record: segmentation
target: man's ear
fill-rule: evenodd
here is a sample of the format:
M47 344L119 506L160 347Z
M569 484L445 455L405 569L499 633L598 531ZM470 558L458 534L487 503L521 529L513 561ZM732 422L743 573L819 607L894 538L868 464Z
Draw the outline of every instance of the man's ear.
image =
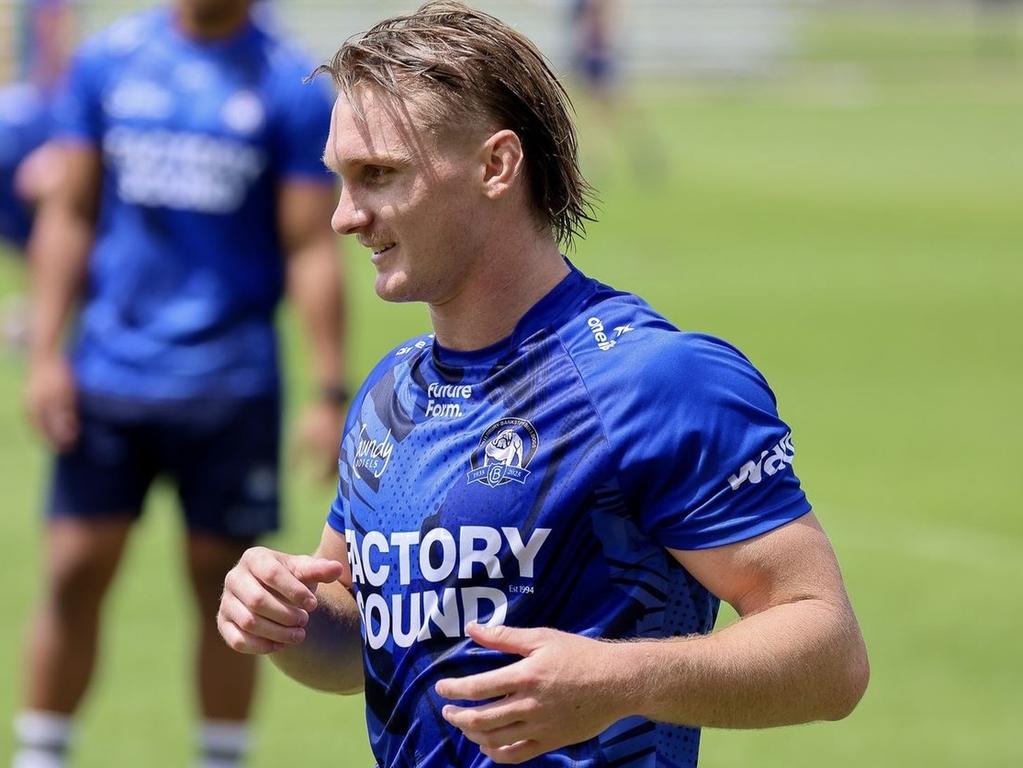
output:
M504 129L493 134L481 147L481 156L484 166L483 185L484 193L491 199L498 199L519 182L523 168L524 156L521 140L514 131Z

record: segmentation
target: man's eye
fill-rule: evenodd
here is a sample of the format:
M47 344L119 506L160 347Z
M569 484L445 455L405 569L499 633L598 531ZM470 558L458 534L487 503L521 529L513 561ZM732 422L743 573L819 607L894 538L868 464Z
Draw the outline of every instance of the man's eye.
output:
M365 179L370 182L381 181L390 173L392 169L380 166L367 166L364 172Z

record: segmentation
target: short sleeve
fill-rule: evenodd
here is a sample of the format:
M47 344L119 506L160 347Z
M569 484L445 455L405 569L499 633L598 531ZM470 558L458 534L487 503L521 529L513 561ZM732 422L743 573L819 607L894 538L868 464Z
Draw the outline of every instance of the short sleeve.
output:
M352 479L349 468L343 460L346 441L355 440L352 432L365 405L367 394L377 381L394 366L394 356L393 351L381 359L360 386L350 403L346 416L339 448L338 467L338 482L336 495L328 510L326 521L329 526L342 535L346 535L347 522L345 508L345 502L351 490Z
M103 129L102 94L102 63L98 59L99 52L96 46L88 46L77 53L73 59L68 75L54 105L54 136L58 139L69 139L98 145L102 141Z
M331 504L328 511L327 520L328 525L334 530L343 536L346 535L346 524L343 503L343 498L342 481L339 480L337 492L335 498Z
M794 447L790 429L779 417L774 396L763 377L740 352L723 341L699 334L667 333L632 370L642 372L628 398L632 407L612 409L605 418L611 424L609 440L620 454L620 480L635 509L640 527L664 546L679 549L703 549L733 543L770 531L811 510L792 467Z
M348 493L351 479L342 460L344 442L352 427L356 412L364 398L365 382L351 402L346 415L342 431L338 454L338 481L336 494L328 510L326 521L329 526L344 537L347 528L344 504Z
M305 82L297 70L282 83L282 94L275 140L275 164L278 176L283 179L303 179L333 184L333 177L323 164L322 157L329 131L332 106L331 94L325 80L321 79Z

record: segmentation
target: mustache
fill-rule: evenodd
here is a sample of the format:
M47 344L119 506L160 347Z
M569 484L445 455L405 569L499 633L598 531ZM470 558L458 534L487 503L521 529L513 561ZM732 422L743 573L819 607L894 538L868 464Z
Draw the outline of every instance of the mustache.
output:
M361 246L370 249L378 249L381 247L394 244L395 241L387 239L375 237L366 237L362 235L357 235L357 240Z

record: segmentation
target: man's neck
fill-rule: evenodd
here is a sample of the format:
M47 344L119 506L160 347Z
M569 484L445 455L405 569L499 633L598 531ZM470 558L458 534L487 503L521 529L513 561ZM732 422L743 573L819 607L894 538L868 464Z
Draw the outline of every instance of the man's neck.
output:
M555 242L549 237L538 237L536 242L507 258L490 258L481 262L459 294L443 304L429 306L434 330L438 343L445 348L462 351L482 349L509 336L526 312L557 285L570 271Z

